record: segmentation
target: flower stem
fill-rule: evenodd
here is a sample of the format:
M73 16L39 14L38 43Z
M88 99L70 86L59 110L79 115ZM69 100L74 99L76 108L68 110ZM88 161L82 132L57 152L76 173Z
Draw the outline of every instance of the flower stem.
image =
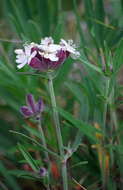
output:
M105 90L105 98L106 98L104 106L103 117L103 130L104 140L105 142L106 128L106 121L107 109L108 105L109 91L110 79L106 77L105 83L106 81Z
M41 135L41 137L42 145L45 146L43 147L47 149L47 146L44 133L41 125L41 119L40 117L38 124L38 129ZM45 157L47 162L49 162L49 156L47 151L45 151Z
M110 78L106 77L105 78L105 92L104 97L105 95L105 100L103 114L103 146L105 146L106 142L106 133L107 135L106 130L106 120L107 112L109 97L109 92ZM105 190L107 189L106 185L107 187L107 182L108 178L105 168L105 164L106 160L105 162L106 157L106 153L104 153L102 160L102 177L103 189Z
M41 116L38 121L38 129L40 133L41 137L42 144L45 149L47 149L47 146L44 133L42 128L41 121ZM47 186L47 190L50 190L49 178L50 168L50 162L49 155L47 151L43 152L45 153L46 162L48 163L48 172L47 177L48 181Z
M53 111L53 115L55 126L57 138L59 150L61 158L64 158L64 150L62 137L61 132L59 118L58 111L56 109L56 101L54 91L53 82L51 73L48 73L49 80L48 81L49 89L51 100L52 107ZM67 173L66 161L63 160L63 162L61 164L62 177L63 181L63 188L64 190L68 190L68 186Z

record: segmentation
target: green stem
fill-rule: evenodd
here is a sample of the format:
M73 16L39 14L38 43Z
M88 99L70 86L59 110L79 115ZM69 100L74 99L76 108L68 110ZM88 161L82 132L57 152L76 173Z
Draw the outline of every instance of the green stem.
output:
M106 81L105 90L105 100L106 98L104 105L103 118L103 130L104 140L105 142L106 128L106 118L108 105L109 91L110 79L106 77L105 83Z
M109 91L110 79L107 77L105 77L105 92L104 97L105 95L105 100L103 114L103 146L105 146L106 142L106 133L107 135L106 130L106 123L107 119L106 121L107 112L109 97ZM103 190L106 190L107 188L106 186L108 178L107 180L107 176L108 177L105 172L106 172L105 169L105 155L106 157L105 152L103 157L102 164L102 176Z
M47 146L44 133L42 128L41 121L41 116L38 121L38 129L40 133L41 137L41 141L44 148L47 149ZM50 186L49 181L51 180L49 180L50 166L50 162L49 155L47 151L44 151L46 160L48 164L48 169L47 180L48 178L47 186L47 190L50 190Z
M60 0L58 0L58 13L60 14L62 10L62 1Z
M60 155L61 158L63 158L63 160L61 164L62 175L63 183L63 188L64 190L68 190L68 186L67 173L66 161L64 161L64 150L62 137L61 133L60 124L58 112L56 108L56 101L55 97L53 84L52 77L51 73L48 73L49 80L48 81L50 95L53 112L53 115L55 126L57 138L58 144Z
M118 129L118 123L116 110L114 106L113 106L115 103L115 95L114 97L115 89L115 84L112 90L111 98L110 103L110 110L111 126L111 137L112 139L113 134L117 134L114 141L114 137L112 140L112 148L114 144L114 143L118 145L119 147L121 143L120 141L120 137L118 133L117 133ZM119 149L118 147L117 149L117 156L118 154L117 158L118 156L119 170L120 178L121 180L123 176L123 170L121 166L122 164L123 166L123 162L120 150ZM111 165L112 169L115 163L115 161L114 157L115 159L114 155L115 156L113 151L111 147ZM120 180L120 184L122 184L122 181Z
M47 146L44 133L41 125L41 117L38 122L38 129L41 135L41 140L42 144L46 150L47 148ZM45 151L45 157L47 161L48 163L49 161L49 156L47 151Z

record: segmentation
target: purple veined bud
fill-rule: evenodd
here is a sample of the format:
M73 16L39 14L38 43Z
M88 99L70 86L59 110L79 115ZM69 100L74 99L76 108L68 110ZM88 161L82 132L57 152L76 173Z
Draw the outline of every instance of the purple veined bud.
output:
M46 168L42 167L41 167L39 171L39 175L42 177L45 177L47 175L47 171Z
M26 106L22 106L20 109L21 112L25 118L35 117L38 121L39 120L41 116L41 112L43 112L44 108L44 104L41 98L37 101L39 102L35 102L34 98L32 94L28 94L26 97L26 101L27 105Z

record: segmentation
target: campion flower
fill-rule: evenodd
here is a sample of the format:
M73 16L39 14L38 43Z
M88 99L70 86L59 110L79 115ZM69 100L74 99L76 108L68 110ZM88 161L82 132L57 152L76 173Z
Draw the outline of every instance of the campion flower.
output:
M35 57L36 53L35 50L32 54L31 52L31 48L32 50L33 46L36 46L36 44L32 43L29 45L25 44L24 46L24 50L22 49L16 49L15 52L17 54L16 57L16 63L20 63L21 64L17 65L17 68L21 69L21 68L27 64L29 64L33 57Z
M76 50L76 46L74 45L72 40L65 41L62 38L59 44L55 44L53 39L51 38L53 37L44 37L46 38L42 39L40 44L31 43L27 45L28 44L24 45L24 49L19 49L15 50L16 56L16 61L19 65L17 66L19 69L23 67L23 66L27 64L28 65L34 69L41 71L48 71L57 69L61 64L63 64L66 59L70 56L73 58L78 58L80 55L78 51Z
M21 112L25 118L36 117L37 120L39 116L44 109L44 105L42 100L40 99L42 98L39 99L37 103L36 104L34 98L32 94L29 94L26 96L26 100L27 106L22 106L20 109Z
M80 55L80 53L76 50L76 46L73 42L73 40L70 40L66 41L63 39L61 39L60 44L62 48L63 51L64 49L64 53L65 51L68 58L69 54L73 59L77 59Z

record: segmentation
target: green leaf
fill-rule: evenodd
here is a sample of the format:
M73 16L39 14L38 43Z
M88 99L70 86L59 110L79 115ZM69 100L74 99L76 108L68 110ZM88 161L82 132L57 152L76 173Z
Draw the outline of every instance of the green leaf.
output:
M104 23L105 14L104 9L103 0L96 0L95 5L95 12L94 10L95 16L94 15L95 18L96 19ZM100 47L103 46L104 40L104 28L105 30L104 26L97 23L95 23L95 31L96 39L97 39L100 46Z
M15 176L19 178L22 177L20 178L34 179L36 180L37 179L35 175L34 174L34 173L22 170L10 170L7 172L10 176L11 175Z
M38 130L35 129L28 126L25 126L24 124L23 128L31 134L41 139L41 136Z
M68 75L71 69L72 69L73 61L72 59L68 59L65 63L66 64L63 64L60 68L58 72L58 74L54 81L54 86L57 91L61 86L61 83L62 85L64 81L67 80Z
M39 143L34 139L33 139L30 137L22 133L16 131L10 130L10 132L15 134L20 135L25 138L32 141L34 143L40 147L41 147L41 150L46 151L55 156L55 157L60 159L60 156L56 153L52 151L47 148L44 148L43 145L42 145Z
M71 166L71 168L74 168L79 166L82 165L88 164L88 161L83 161L81 162L80 162Z
M64 109L58 108L57 109L61 115L63 117L68 121L71 123L81 131L79 132L81 132L89 138L95 142L97 142L97 140L95 136L95 134L98 130L94 128L94 127L79 120L74 118L71 114L66 111L62 110Z
M76 17L77 27L79 32L81 43L84 47L85 42L83 33L81 25L81 20L79 15L78 12L76 0L73 0L73 4L74 12Z
M21 189L15 180L10 174L9 176L7 169L1 161L0 162L0 174L2 174L2 176L3 176L5 180L7 185L14 190L21 190Z
M24 146L22 146L19 142L18 145L19 149L27 162L34 171L38 171L39 168L36 162L32 157L30 153L26 150Z
M100 69L102 68L96 67L98 66L91 64L87 59L86 57L82 52L81 55L79 59L83 65L84 65L90 68L95 71L96 71L101 74L103 74L102 70Z

